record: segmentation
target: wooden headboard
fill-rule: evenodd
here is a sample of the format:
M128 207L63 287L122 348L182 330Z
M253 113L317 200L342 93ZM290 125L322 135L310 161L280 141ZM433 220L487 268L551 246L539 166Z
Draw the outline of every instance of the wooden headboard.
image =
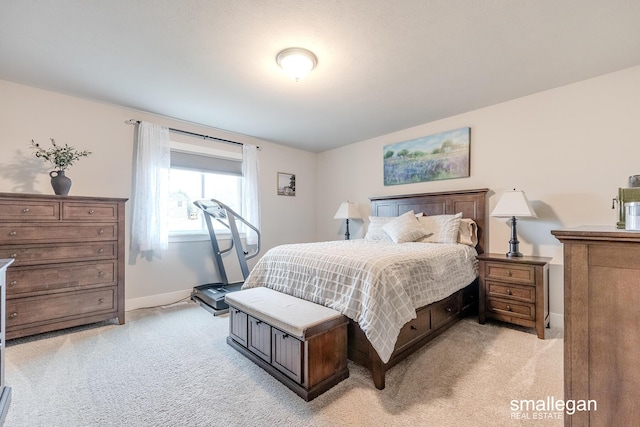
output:
M478 244L475 248L479 254L484 253L486 249L486 243L485 238L487 230L486 214L485 210L486 194L489 189L480 189L405 195L399 195L375 197L371 197L371 216L398 216L410 210L417 213L422 212L426 215L455 214L461 211L464 218L472 218L478 226Z

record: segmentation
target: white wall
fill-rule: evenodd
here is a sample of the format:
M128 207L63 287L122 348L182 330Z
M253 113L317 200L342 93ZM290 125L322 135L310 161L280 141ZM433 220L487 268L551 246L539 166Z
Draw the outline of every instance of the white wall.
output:
M640 117L640 66L629 69L397 132L322 153L318 155L318 214L317 233L319 240L341 239L344 232L342 222L332 219L340 202L348 199L357 202L364 217L370 214L368 197L395 194L406 194L489 187L489 213L505 190L516 188L525 191L539 217L535 220L521 219L518 224L520 251L526 254L552 257L550 288L550 307L553 325L562 324L563 295L562 246L549 232L554 229L590 224L615 226L617 212L611 209L612 200L617 194L618 187L626 187L628 176L640 173L640 143L637 129ZM471 127L471 176L467 178L384 187L383 182L382 156L384 145L416 138L460 127ZM491 218L489 226L489 252L508 252L509 226L504 219ZM351 233L360 238L365 227L352 221Z
M260 157L260 187L262 203L263 254L270 247L283 243L313 241L315 237L315 224L316 154L289 148L254 138L196 125L117 106L87 100L0 80L0 146L2 150L0 161L0 192L11 192L53 194L48 175L50 168L41 160L34 157L30 148L31 138L46 144L51 136L58 142L94 152L90 157L82 159L66 173L74 181L69 195L122 197L131 199L134 126L124 123L129 119L145 120L171 127L261 146ZM171 243L169 249L152 260L129 259L129 217L127 217L126 246L126 309L168 303L187 296L194 285L217 281L217 274L213 266L212 251L209 241ZM277 196L276 191L276 175L278 171L296 174L297 193L295 197ZM242 280L241 274L234 256L227 256L226 262L230 280ZM126 203L128 216L131 203Z

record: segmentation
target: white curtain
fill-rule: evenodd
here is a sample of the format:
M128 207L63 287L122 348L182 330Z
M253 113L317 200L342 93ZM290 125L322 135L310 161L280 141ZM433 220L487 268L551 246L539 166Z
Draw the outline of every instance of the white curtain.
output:
M258 157L258 147L244 143L243 148L243 157L242 170L243 174L242 187L242 193L243 197L242 206L242 217L258 229L260 229L260 209L258 185L258 176L259 172ZM257 236L254 231L247 228L246 244L251 245L257 245Z
M169 191L170 152L169 139L169 128L141 121L138 126L137 141L136 166L134 182L132 226L131 249L137 252L157 251L168 248L168 227L167 214Z

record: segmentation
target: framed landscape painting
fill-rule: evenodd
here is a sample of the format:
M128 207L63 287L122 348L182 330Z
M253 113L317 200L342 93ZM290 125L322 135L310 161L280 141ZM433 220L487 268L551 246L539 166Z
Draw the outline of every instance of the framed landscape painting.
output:
M383 158L384 170L384 186L467 177L470 176L470 128L466 127L384 146Z

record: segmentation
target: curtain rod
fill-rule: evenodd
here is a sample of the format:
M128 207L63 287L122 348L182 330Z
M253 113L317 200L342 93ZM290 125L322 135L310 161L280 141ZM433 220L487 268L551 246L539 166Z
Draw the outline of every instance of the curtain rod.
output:
M175 133L179 133L191 136L214 140L226 143L239 145L244 147L244 144L239 142L224 139L202 134L182 130L173 128L168 128L168 130ZM133 125L139 124L142 122L140 120L130 119L125 122ZM258 151L262 147L257 147Z

